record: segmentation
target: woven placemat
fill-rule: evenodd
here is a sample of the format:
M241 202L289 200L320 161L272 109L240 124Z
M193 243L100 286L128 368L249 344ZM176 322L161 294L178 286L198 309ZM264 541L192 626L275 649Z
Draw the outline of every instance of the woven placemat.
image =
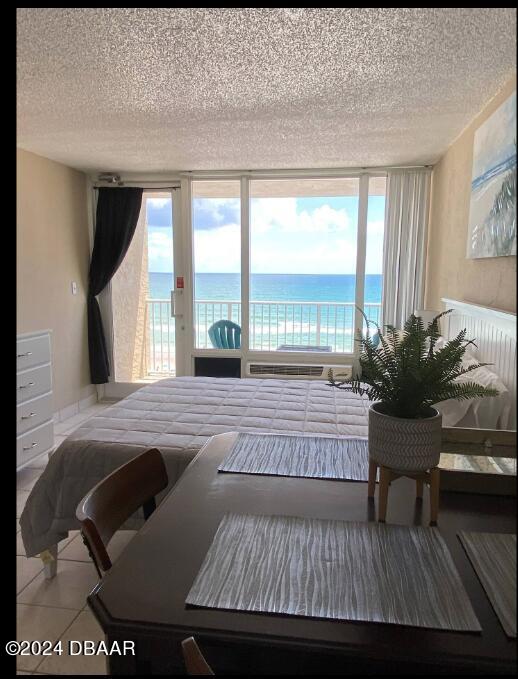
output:
M487 595L507 635L512 638L517 638L517 615L516 548L516 534L469 532L462 531L458 536Z
M368 481L368 443L367 439L351 438L334 438L310 436L267 435L240 433L229 454L218 467L218 471L223 472L330 479Z
M447 547L437 528L377 524L372 522L351 522L280 516L261 516L231 513L224 516L186 600L189 605L220 609L395 624L444 630L477 631L481 629Z

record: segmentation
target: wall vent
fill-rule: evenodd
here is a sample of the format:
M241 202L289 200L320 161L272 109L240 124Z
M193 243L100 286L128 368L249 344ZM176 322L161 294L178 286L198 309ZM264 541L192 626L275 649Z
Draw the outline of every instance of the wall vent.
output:
M254 377L273 378L278 377L296 379L314 379L327 380L330 367L335 374L344 373L350 376L352 368L346 365L325 365L303 364L289 364L258 362L248 362L246 372L247 376Z

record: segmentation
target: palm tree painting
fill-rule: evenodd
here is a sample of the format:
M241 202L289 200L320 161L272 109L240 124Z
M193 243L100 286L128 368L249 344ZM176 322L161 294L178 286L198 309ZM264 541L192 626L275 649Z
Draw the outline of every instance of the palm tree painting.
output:
M467 258L480 258L516 255L516 91L493 113L475 133L474 141L473 164L467 250Z

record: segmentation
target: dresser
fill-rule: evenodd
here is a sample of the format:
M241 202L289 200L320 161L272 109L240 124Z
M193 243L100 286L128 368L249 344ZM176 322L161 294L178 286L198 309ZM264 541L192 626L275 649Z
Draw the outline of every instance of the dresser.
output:
M17 470L25 466L35 457L51 450L54 445L52 379L51 362L51 341L50 330L17 335Z

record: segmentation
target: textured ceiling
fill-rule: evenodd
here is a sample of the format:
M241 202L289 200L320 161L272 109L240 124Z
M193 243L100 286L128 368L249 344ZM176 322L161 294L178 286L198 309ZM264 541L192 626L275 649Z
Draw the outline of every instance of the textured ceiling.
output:
M340 167L433 163L516 69L516 10L508 8L283 9L131 8L19 8L17 12L18 146L83 170L134 171Z

